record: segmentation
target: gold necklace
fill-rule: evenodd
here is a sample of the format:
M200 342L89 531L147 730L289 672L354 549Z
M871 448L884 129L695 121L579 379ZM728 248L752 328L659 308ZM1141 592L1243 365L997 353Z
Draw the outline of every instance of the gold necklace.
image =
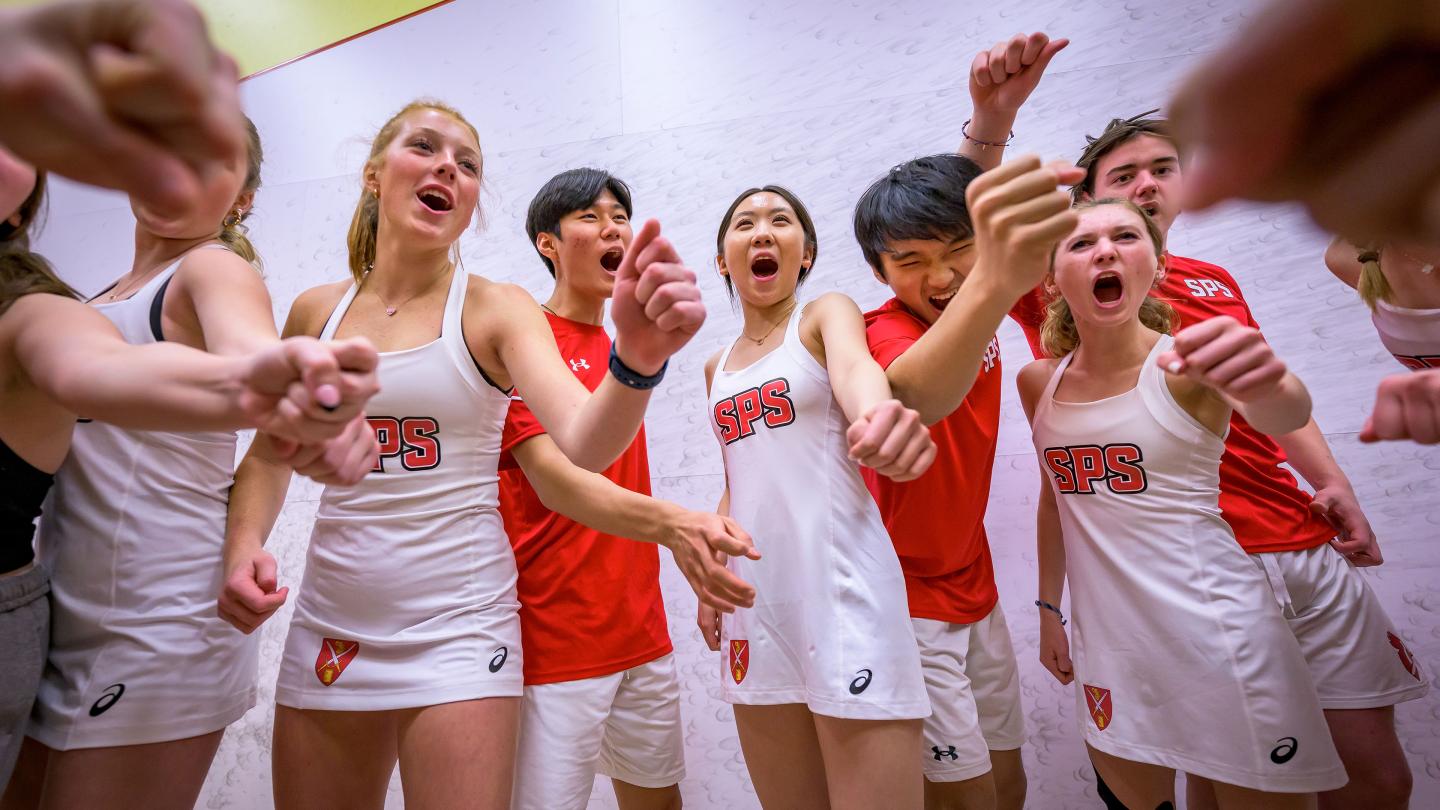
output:
M453 270L453 264L446 267L428 284L419 291L398 304L393 306L381 296L377 290L370 290L384 306L387 317L393 317L401 307L433 289L447 271ZM373 264L366 272L366 280L373 269Z
M766 332L759 338L753 338L745 334L742 327L742 332L741 337L754 343L759 347L770 336L781 323L785 322L794 311L796 304L792 303L792 305L780 318L776 320Z

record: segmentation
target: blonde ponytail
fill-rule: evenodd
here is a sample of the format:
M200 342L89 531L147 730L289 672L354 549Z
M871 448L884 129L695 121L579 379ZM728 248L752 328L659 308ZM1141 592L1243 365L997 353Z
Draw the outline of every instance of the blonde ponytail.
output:
M1393 293L1389 284L1381 268L1380 248L1364 248L1358 253L1357 259L1361 264L1361 271L1357 286L1357 291L1362 299L1372 311L1376 308L1377 301L1391 302Z

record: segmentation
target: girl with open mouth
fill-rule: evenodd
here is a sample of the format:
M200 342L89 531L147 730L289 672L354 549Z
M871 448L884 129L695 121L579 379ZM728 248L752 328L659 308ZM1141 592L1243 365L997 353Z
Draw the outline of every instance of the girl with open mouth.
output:
M849 297L829 292L802 306L796 292L817 259L816 231L807 210L792 191L769 185L739 194L721 221L717 241L717 267L744 312L741 336L706 364L712 426L722 446L727 484L719 509L749 529L763 560L731 559L732 570L756 587L755 605L723 620L702 604L698 623L711 650L724 648L723 695L735 708L737 728L752 782L764 807L921 807L920 720L930 713L897 556L856 462L898 481L922 475L934 459L935 446L917 413L894 399L885 373L868 352L861 313Z
M1279 435L1306 425L1311 407L1308 394L1255 330L1224 316L1205 321L1170 337L1173 309L1149 295L1160 271L1163 243L1159 229L1140 208L1124 200L1082 204L1078 226L1057 248L1047 284L1056 295L1041 333L1049 355L1021 371L1018 384L1043 470L1038 517L1042 663L1062 683L1078 682L1077 713L1092 760L1108 786L1129 807L1173 806L1176 769L1214 780L1219 807L1313 807L1313 792L1338 788L1346 779L1298 644L1275 606L1264 576L1239 546L1219 510L1219 466L1232 407L1262 432ZM1067 576L1071 585L1073 639L1066 638L1060 601Z

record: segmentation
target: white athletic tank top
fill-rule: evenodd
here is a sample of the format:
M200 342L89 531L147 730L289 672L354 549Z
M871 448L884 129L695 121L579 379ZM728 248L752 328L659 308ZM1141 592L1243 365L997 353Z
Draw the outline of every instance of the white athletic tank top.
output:
M294 626L312 625L332 637L392 646L462 630L450 620L475 610L517 611L515 560L498 511L498 464L502 431L510 399L483 377L464 340L461 321L469 275L457 269L450 285L439 338L419 347L380 354L380 390L365 409L382 449L378 467L354 486L325 486L313 530ZM327 321L320 338L331 339L358 291L353 285Z
M1095 402L1075 403L1054 400L1054 392L1074 355L1063 357L1037 404L1031 432L1041 465L1049 472L1055 488L1067 549L1067 568L1084 581L1083 569L1089 559L1137 563L1136 571L1143 573L1142 558L1150 554L1187 554L1183 549L1201 537L1230 533L1218 507L1220 459L1224 451L1224 440L1199 423L1175 401L1155 359L1173 340L1162 335L1143 364L1135 388ZM1071 560L1071 544L1078 546L1079 560Z
M876 505L847 449L848 420L834 397L827 372L803 344L799 332L803 308L798 306L787 325L783 344L741 370L725 371L731 348L723 352L714 375L709 399L712 427L721 442L730 497L730 515L751 534L763 556L759 562L737 557L728 564L758 591L754 609L738 609L722 622L727 663L722 685L730 702L764 704L802 702L818 713L840 717L881 719L928 716L929 710L899 562Z
M1378 299L1371 318L1383 345L1406 367L1417 371L1440 367L1440 309L1418 309L1399 307Z
M206 543L218 550L223 540L229 490L232 484L236 449L236 431L219 431L180 433L132 430L82 419L75 429L70 453L57 476L50 507L45 509L40 541L50 566L65 543L78 536L102 537L116 543L126 540L149 543L175 542L184 537L186 555L205 556L195 542ZM184 257L182 256L126 300L92 306L115 325L127 343L141 345L162 341L160 314L164 292Z

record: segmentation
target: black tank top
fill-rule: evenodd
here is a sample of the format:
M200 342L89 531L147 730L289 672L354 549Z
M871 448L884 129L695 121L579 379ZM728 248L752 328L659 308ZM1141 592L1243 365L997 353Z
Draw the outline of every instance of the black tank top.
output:
M41 506L54 480L54 476L36 469L13 452L4 442L0 440L0 574L17 570L29 564L34 558L33 540L35 532L34 522L41 513Z

